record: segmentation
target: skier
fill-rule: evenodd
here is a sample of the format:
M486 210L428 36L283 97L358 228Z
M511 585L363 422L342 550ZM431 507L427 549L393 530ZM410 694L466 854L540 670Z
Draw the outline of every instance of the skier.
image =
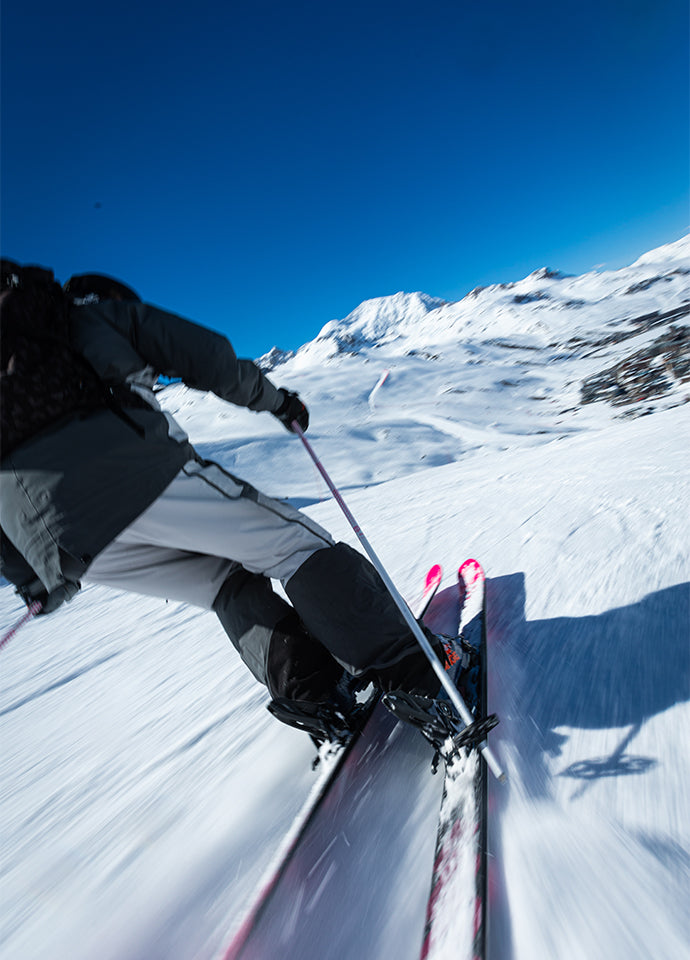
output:
M289 504L267 496L195 451L181 427L158 405L152 388L161 374L251 410L272 413L290 432L294 420L306 431L310 414L297 393L275 386L252 361L238 358L226 337L142 301L127 285L102 275L73 276L62 289L49 271L2 261L2 459L0 473L1 571L28 604L39 601L47 614L75 595L84 581L182 601L214 611L245 664L273 697L272 711L281 719L326 736L354 705L352 690L344 695L343 677L375 682L383 690L400 689L434 697L440 684L372 564L348 545L334 542L329 533ZM271 580L281 581L290 604L273 591Z

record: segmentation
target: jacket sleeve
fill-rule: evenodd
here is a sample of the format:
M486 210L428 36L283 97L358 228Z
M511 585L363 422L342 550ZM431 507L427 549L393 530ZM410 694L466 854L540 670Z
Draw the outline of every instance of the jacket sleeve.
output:
M106 320L125 334L139 355L159 373L169 377L179 377L184 383L193 388L214 393L226 401L255 410L273 412L281 406L283 395L250 359L238 359L232 346L226 337L202 326L149 304L109 301L98 305Z
M38 612L44 615L53 612L76 595L81 588L81 583L76 579L63 578L52 590L47 590L29 563L0 527L0 574L15 586L16 592L28 606L34 601L39 600L42 608Z
M20 589L26 587L38 578L33 569L0 527L0 572L3 577Z

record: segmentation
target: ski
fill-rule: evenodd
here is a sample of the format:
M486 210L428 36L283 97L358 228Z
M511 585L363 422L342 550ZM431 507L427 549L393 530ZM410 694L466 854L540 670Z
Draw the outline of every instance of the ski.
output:
M425 579L425 583L420 604L414 613L415 619L419 620L423 619L428 610L430 605L440 586L442 579L442 567L437 564L429 569Z
M324 747L324 768L286 838L259 886L251 907L223 956L223 960L239 960L255 956L285 958L292 955L290 946L284 945L281 951L275 953L265 944L270 943L273 915L281 916L281 896L291 900L294 886L303 883L308 886L316 868L303 868L302 861L311 864L311 855L306 848L323 834L325 845L329 845L325 838L332 834L333 826L328 808L339 803L339 786L357 781L360 774L373 759L378 745L390 736L389 716L379 704L379 697L376 693L368 704L361 725L344 740ZM435 565L427 572L421 598L413 612L416 619L421 619L430 609L442 581L442 567ZM294 955L301 955L296 935L294 939Z
M468 703L473 712L474 722L454 739L454 756L447 761L436 842L435 857L420 960L431 960L450 955L468 960L484 960L486 952L487 874L487 765L480 760L479 750L488 730L498 721L487 715L487 687L485 609L485 575L481 566L476 560L466 560L458 570L458 589L461 606L459 638L463 648L471 651L470 668L458 678ZM472 738L463 740L463 733L471 730Z

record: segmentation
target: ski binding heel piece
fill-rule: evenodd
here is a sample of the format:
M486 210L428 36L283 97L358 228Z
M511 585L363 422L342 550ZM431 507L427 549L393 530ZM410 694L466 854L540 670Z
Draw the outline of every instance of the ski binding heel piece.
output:
M468 751L479 748L486 739L488 732L497 725L500 719L494 714L474 721L459 731L460 721L450 703L444 700L436 700L397 690L385 694L382 698L383 705L398 719L418 728L435 749L431 770L435 773L442 757L447 767L463 748Z
M316 745L327 741L333 744L344 744L354 732L354 726L348 718L332 709L329 705L314 704L302 701L290 701L279 697L267 703L267 708L272 715L285 724L292 726L309 734Z
M452 738L453 742L453 752L459 752L461 748L465 747L471 750L478 747L485 741L488 734L499 722L499 717L495 714L491 714L486 717L475 721L468 726L464 728Z
M449 705L442 701L435 700L421 695L411 694L401 690L396 690L383 694L382 701L385 707L398 719L418 728L434 745L445 742L449 738L454 737L457 732L457 718Z

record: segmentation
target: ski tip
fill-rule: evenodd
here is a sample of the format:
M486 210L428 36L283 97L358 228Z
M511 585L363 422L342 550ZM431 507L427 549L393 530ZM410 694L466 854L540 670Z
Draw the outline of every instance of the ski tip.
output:
M426 584L427 588L440 582L442 578L442 568L438 563L430 568L426 576Z
M458 576L468 584L471 584L485 577L484 571L479 561L472 559L467 559L460 565L458 572Z

